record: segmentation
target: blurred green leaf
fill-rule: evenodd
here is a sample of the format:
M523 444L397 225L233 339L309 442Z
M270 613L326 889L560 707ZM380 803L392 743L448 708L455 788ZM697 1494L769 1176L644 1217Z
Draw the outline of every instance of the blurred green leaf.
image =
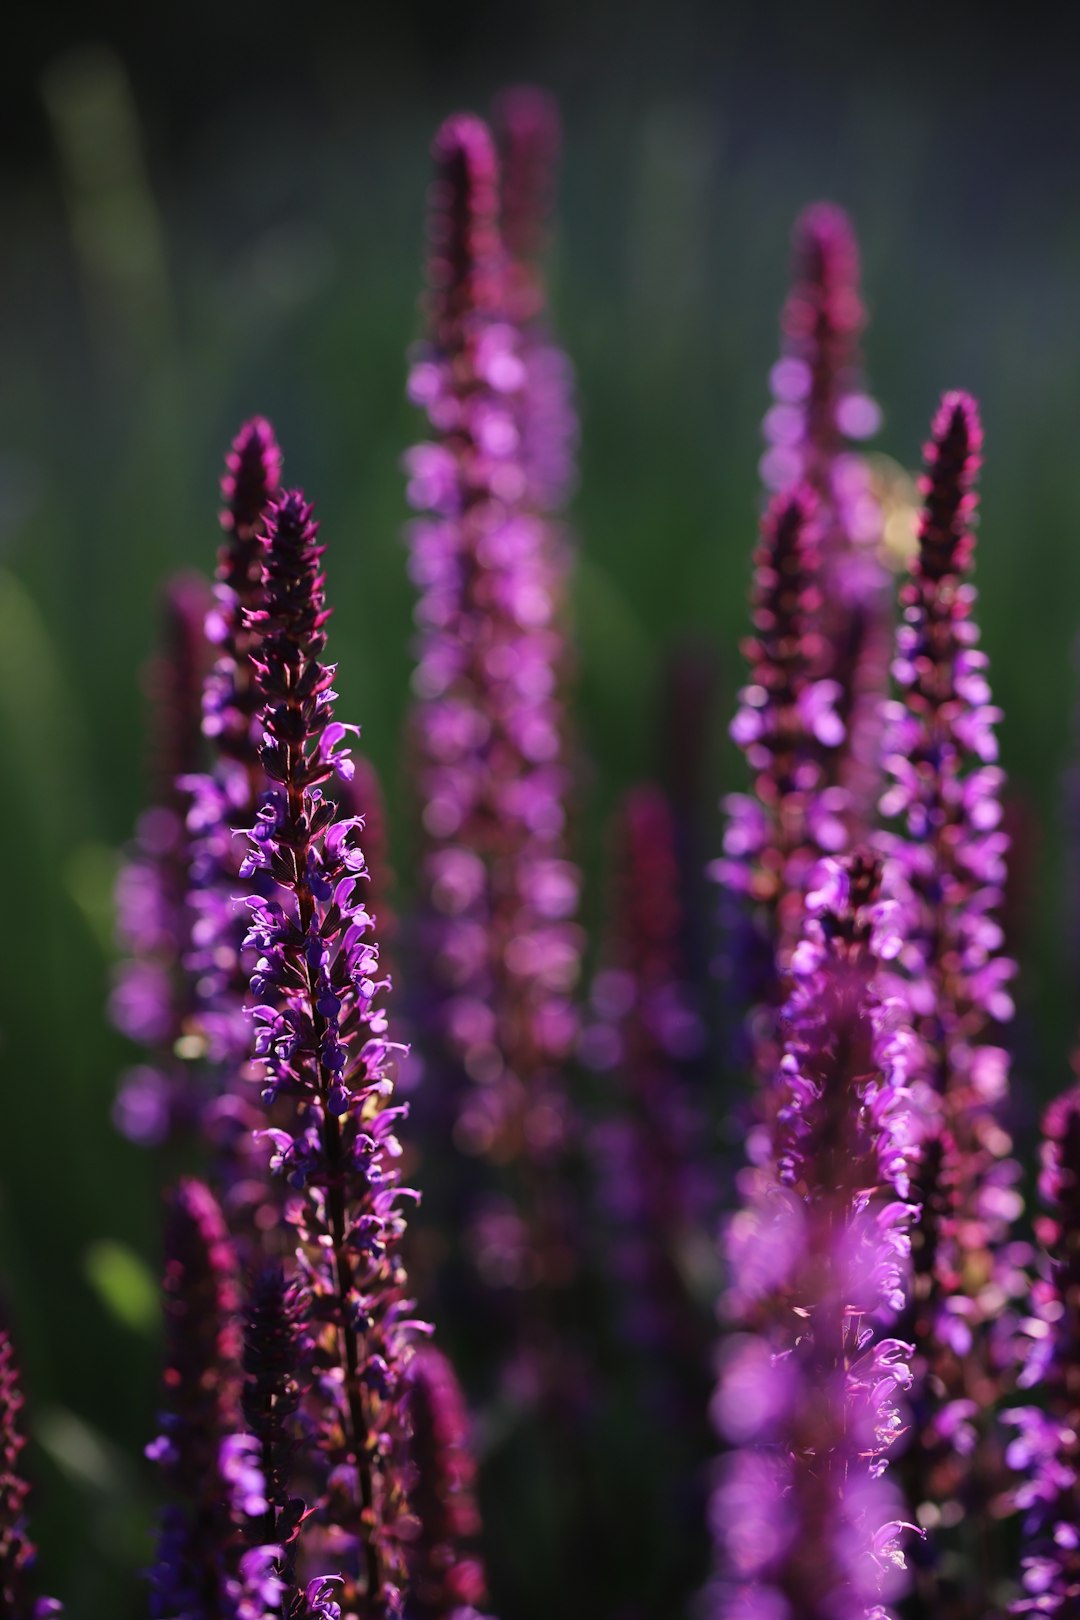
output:
M86 1252L84 1267L87 1279L106 1307L117 1319L136 1332L151 1335L158 1321L158 1292L155 1280L145 1262L127 1246L110 1240L102 1240L93 1244Z

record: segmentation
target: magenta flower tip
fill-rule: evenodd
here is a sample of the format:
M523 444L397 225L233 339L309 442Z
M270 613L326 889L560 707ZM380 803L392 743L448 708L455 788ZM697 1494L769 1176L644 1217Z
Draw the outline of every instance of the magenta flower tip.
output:
M939 580L950 574L961 574L970 564L975 541L972 529L977 503L975 484L981 463L983 434L977 404L971 396L960 391L945 394L933 421L931 441L925 446L925 470L920 479L920 489L925 501L919 533L919 570L928 579Z
M499 165L494 143L487 125L473 114L457 114L447 119L436 134L432 150L435 168L429 198L429 280L432 298L431 320L436 343L446 342L457 321L481 313L495 316L501 313L503 278L502 247L498 223L499 203Z
M226 460L226 469L221 479L221 492L226 504L221 516L222 525L227 531L241 535L252 532L258 524L267 501L278 490L281 475L282 455L270 423L262 417L255 417L243 425L234 439Z

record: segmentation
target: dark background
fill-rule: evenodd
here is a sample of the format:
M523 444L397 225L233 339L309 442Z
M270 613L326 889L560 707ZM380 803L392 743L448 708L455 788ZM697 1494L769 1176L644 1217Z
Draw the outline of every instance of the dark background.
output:
M559 327L578 368L583 435L576 586L589 914L602 903L602 818L620 789L656 765L658 681L667 655L684 643L706 649L720 671L715 773L737 783L722 735L731 706L758 492L759 431L795 213L822 195L850 209L864 245L870 381L887 414L880 448L912 467L940 390L963 385L981 396L988 431L979 587L1022 843L1017 917L1024 968L1016 1086L1022 1126L1066 1077L1078 964L1068 944L1073 895L1061 775L1071 756L1080 575L1077 445L1080 428L1080 210L1076 36L1063 5L519 4L196 4L177 7L38 6L19 9L0 60L0 823L4 866L0 1046L5 1101L0 1152L0 1262L27 1372L42 1572L76 1619L143 1612L132 1572L146 1560L153 1488L140 1449L153 1432L156 1368L157 1170L109 1124L114 1079L131 1055L104 1024L115 859L143 800L145 748L138 672L154 642L156 589L170 569L213 566L217 480L224 446L245 414L269 413L285 447L288 474L318 500L327 543L343 716L363 720L366 745L401 807L399 742L410 668L399 455L420 429L403 400L404 351L416 332L428 142L442 116L524 78L556 90L565 112L566 156L554 292ZM399 814L393 833L397 866L407 871L410 829Z

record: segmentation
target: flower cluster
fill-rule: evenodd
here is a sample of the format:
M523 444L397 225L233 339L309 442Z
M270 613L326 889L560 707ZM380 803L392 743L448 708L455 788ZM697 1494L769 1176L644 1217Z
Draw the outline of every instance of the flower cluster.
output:
M843 789L843 807L850 837L864 837L872 823L878 772L879 705L887 686L891 636L888 580L876 554L882 531L882 516L871 469L857 445L877 432L882 415L863 385L859 341L866 319L860 291L859 250L851 224L840 208L823 202L806 209L795 227L793 285L782 315L783 352L770 377L774 402L765 419L766 452L760 466L766 487L777 492L807 484L819 499L823 582L816 674L835 683L836 707L843 726L829 743L826 759L828 785Z
M1001 1450L987 1419L1001 1388L1010 1297L1026 1286L1008 1237L1021 1207L1010 1141L1001 1118L1007 1092L1008 1056L994 1035L1013 1010L1008 984L1015 968L1002 952L1003 936L996 915L1001 905L1007 841L1002 827L994 709L972 614L976 595L969 580L981 432L973 400L953 393L943 399L928 447L918 551L902 593L894 672L902 699L889 707L883 753L892 782L881 803L884 814L899 819L901 832L888 843L903 873L905 946L901 958L913 1015L928 1054L927 1078L919 1099L923 1148L917 1183L927 1216L916 1247L912 1328L921 1373L918 1436L906 1464L913 1505L931 1528L1001 1509ZM933 1607L942 1600L937 1578L940 1536L931 1536L920 1584Z
M310 1419L324 1471L313 1513L325 1531L325 1544L345 1572L342 1605L360 1606L373 1619L400 1614L406 1573L397 1529L405 1511L396 1400L415 1331L399 1248L403 1231L395 1127L404 1109L393 1104L393 1048L380 998L385 988L369 916L356 892L366 872L356 818L341 816L323 787L335 773L347 780L352 763L340 746L349 728L333 719L333 669L322 662L327 613L316 524L302 495L287 491L270 505L264 534L263 605L250 617L260 639L252 657L261 703L260 761L271 786L261 802L242 873L263 875L271 892L252 895L248 944L258 953L252 980L255 1046L270 1123L271 1166L289 1185L284 1214L296 1237L313 1338Z
M1016 1505L1024 1512L1023 1598L1012 1606L1014 1613L1070 1615L1080 1601L1080 1222L1080 1087L1075 1085L1050 1106L1045 1119L1040 1190L1047 1212L1038 1231L1045 1254L1045 1270L1033 1283L1030 1318L1025 1322L1027 1353L1018 1383L1039 1396L1041 1405L1014 1408L1004 1416L1018 1431L1007 1452L1007 1463L1024 1477L1015 1492Z
M287 1589L294 1579L295 1544L306 1512L303 1499L292 1494L290 1484L298 1436L297 1419L304 1387L302 1380L311 1355L306 1328L306 1300L280 1267L268 1264L253 1281L244 1311L242 1410L248 1433L256 1442L265 1495L265 1511L259 1537L263 1544L277 1549L273 1572Z
M622 1328L629 1343L646 1353L658 1370L650 1382L650 1398L677 1411L695 1398L705 1364L702 1317L687 1293L686 1253L711 1223L715 1199L704 1137L701 1101L688 1081L687 1067L700 1056L704 1041L703 1019L686 976L674 820L667 798L659 788L644 784L626 796L614 835L616 866L609 962L594 982L591 999L594 1019L583 1033L582 1052L590 1066L612 1077L609 1110L595 1135L599 1197L605 1216L605 1267L613 1273Z
M449 1360L433 1346L424 1346L416 1351L406 1373L404 1400L412 1463L410 1502L419 1529L409 1548L411 1620L467 1620L486 1599L486 1578L476 1548L481 1523L475 1497L476 1466L469 1447L469 1422L462 1395Z
M550 95L533 87L515 87L499 96L494 115L503 168L501 225L506 261L504 299L507 315L517 328L524 371L520 398L521 456L529 504L542 511L558 511L571 492L575 481L578 428L573 399L575 378L569 358L553 337L549 326L544 262L554 204L556 170L561 142L559 111Z
M163 1515L152 1578L153 1614L161 1620L180 1614L211 1620L224 1615L227 1585L236 1577L243 1541L231 1507L238 1493L246 1500L252 1495L247 1453L240 1432L239 1389L239 1289L234 1252L218 1205L204 1184L188 1179L180 1184L170 1201L165 1230L166 1262L163 1289L168 1361L164 1387L169 1404L160 1436L147 1448L147 1455L161 1466L170 1488L170 1503ZM261 1505L261 1486L257 1480L253 1490Z
M23 1401L10 1338L5 1330L0 1329L0 1611L11 1620L44 1620L63 1611L55 1600L44 1598L34 1600L29 1593L29 1583L36 1557L36 1550L28 1535L25 1507L29 1487L20 1470L20 1459L25 1443L20 1424Z
M133 848L121 870L116 889L117 937L127 956L118 971L110 1003L112 1021L127 1036L148 1050L152 1058L124 1074L114 1108L116 1124L131 1140L155 1146L193 1122L192 1080L184 1054L194 996L184 960L190 944L193 919L189 903L189 854L183 793L176 784L200 765L200 688L207 658L203 627L207 604L207 590L198 578L183 576L171 582L164 596L164 646L148 672L154 715L155 742L153 807L140 817Z
M479 119L458 116L444 125L436 140L432 191L429 338L411 369L409 394L427 413L435 437L408 454L409 500L424 515L412 525L410 571L419 592L414 731L427 849L422 870L430 899L429 953L439 997L441 1042L464 1079L455 1139L500 1168L527 1161L543 1176L565 1148L571 1124L560 1071L577 1038L573 991L579 968L580 938L574 918L580 881L565 852L567 774L560 689L565 646L559 624L564 560L547 523L532 506L522 454L522 395L526 369L518 334L506 311L505 258L497 224L498 174L492 139ZM552 1216L534 1208L526 1218L533 1234L526 1246L511 1245L540 1276L553 1274Z
M734 1448L722 1465L710 1509L718 1562L706 1612L719 1616L786 1613L790 1597L805 1616L861 1620L904 1590L902 1499L884 1472L889 1450L903 1429L898 1397L910 1384L910 1346L888 1335L904 1305L911 1216L905 1124L909 1085L920 1063L919 1046L880 970L899 948L894 904L880 896L880 864L857 855L844 863L823 862L808 893L806 932L792 960L792 992L785 1009L772 1179L751 1178L751 1199L732 1221L728 1243L732 1282L726 1308L737 1330L725 1345L714 1413L720 1432Z
M786 959L797 940L806 877L821 854L840 850L846 836L832 796L824 788L823 754L843 733L835 708L838 690L834 682L814 677L820 604L820 551L816 497L806 488L775 497L762 521L760 544L755 552L752 603L753 636L743 645L751 679L741 692L731 735L744 750L753 775L752 795L728 795L724 860L716 867L717 876L754 908L762 978L751 1001L776 1004Z

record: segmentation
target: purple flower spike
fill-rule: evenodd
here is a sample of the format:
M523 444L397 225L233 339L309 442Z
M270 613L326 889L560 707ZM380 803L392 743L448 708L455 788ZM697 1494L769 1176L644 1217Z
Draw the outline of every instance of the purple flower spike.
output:
M508 89L497 100L493 115L503 164L502 232L506 255L505 310L519 331L525 373L521 404L522 457L531 505L552 513L564 504L575 483L578 427L574 401L574 371L566 354L553 339L549 323L545 265L556 191L556 176L561 144L560 117L555 99L539 88L525 86Z
M900 831L889 844L903 877L904 947L899 957L917 1029L928 1054L927 1081L918 1098L923 1144L917 1182L924 1213L916 1245L912 1319L920 1381L917 1436L905 1463L909 1496L921 1520L934 1531L919 1562L919 1596L928 1614L982 1612L992 1604L992 1569L981 1553L971 1561L977 1588L956 1592L940 1572L939 1552L950 1540L948 1528L1001 1511L1006 1479L990 1413L1003 1388L1013 1301L1026 1287L1009 1230L1022 1209L1010 1139L1000 1120L1007 1099L1009 1059L996 1034L1013 1012L1008 985L1015 967L1004 955L1000 922L1006 851L993 705L973 614L977 595L968 577L974 549L975 480L983 441L975 402L962 393L945 396L928 445L918 552L902 594L894 673L903 701L889 706L883 756L892 782L882 801L883 814L899 819Z
M798 938L806 879L818 858L844 848L847 832L836 807L836 791L826 788L825 756L843 727L835 708L838 690L834 682L816 678L821 637L817 629L821 601L819 503L808 487L774 497L762 522L751 597L753 635L744 645L751 680L742 690L731 734L744 752L752 774L752 793L728 795L723 858L711 869L743 908L737 958L743 996L749 1005L755 1067L764 1080L773 1072L778 1056L775 1015L790 954Z
M411 1579L409 1613L413 1620L453 1620L486 1601L486 1576L476 1548L480 1533L480 1518L474 1492L476 1471L470 1448L468 1414L453 1368L445 1356L431 1345L418 1349L408 1368L404 1395L413 1473L409 1502L420 1527L409 1547Z
M433 146L434 175L431 186L429 223L429 318L434 344L446 351L457 347L471 327L484 318L497 318L503 313L504 283L501 243L498 226L498 163L488 129L481 120L465 113L449 118L438 131ZM414 388L428 379L422 372L413 379Z
M286 491L268 510L264 543L264 606L252 619L261 639L253 659L262 706L260 760L270 783L250 836L244 872L262 876L269 891L250 898L255 1044L270 1121L271 1164L290 1188L283 1213L299 1244L297 1255L319 1333L313 1356L312 1419L325 1470L324 1489L312 1510L348 1566L341 1607L381 1620L398 1614L405 1582L398 1523L406 1511L397 1437L397 1395L417 1325L408 1318L407 1282L399 1250L404 1229L395 1127L404 1109L393 1104L393 1047L380 999L387 986L358 887L366 872L354 817L342 817L322 789L333 774L348 780L352 763L340 744L349 729L333 719L333 668L322 663L327 617L317 527L301 494Z
M1023 1598L1011 1604L1012 1613L1072 1616L1080 1602L1080 1220L1080 1086L1075 1085L1049 1107L1045 1118L1040 1191L1047 1214L1037 1226L1044 1253L1043 1270L1032 1286L1031 1315L1024 1324L1027 1352L1019 1380L1020 1387L1037 1395L1040 1406L1015 1408L1003 1415L1016 1432L1005 1459L1021 1478L1014 1492L1015 1505L1024 1511Z
M485 126L473 118L454 118L435 139L436 180L433 186L430 343L415 357L409 394L427 410L433 438L408 456L409 500L423 514L411 527L410 573L420 592L414 733L427 848L422 871L430 899L429 958L438 993L438 1040L461 1077L457 1143L503 1169L529 1165L528 1177L545 1211L511 1209L501 1228L519 1236L491 1243L492 1223L476 1236L480 1267L509 1282L552 1281L571 1253L559 1235L551 1172L572 1131L561 1071L576 1041L575 988L582 945L575 914L580 879L564 848L568 784L561 685L566 649L560 623L564 562L547 523L532 509L521 454L521 394L525 374L518 335L505 318L504 257L495 222L498 201L494 152Z
M116 889L117 933L127 957L117 972L109 1010L116 1027L144 1047L150 1060L125 1074L114 1107L114 1120L125 1135L145 1145L159 1145L192 1118L191 1080L176 1050L186 1032L193 1001L184 966L193 920L188 903L190 847L184 823L185 801L177 780L199 767L201 751L200 716L201 685L209 659L203 624L209 597L208 586L196 576L179 576L165 592L163 646L148 671L147 684L153 707L153 807L140 818L132 850L122 866Z
M36 1548L29 1538L25 1505L30 1488L20 1472L20 1458L26 1442L21 1429L22 1395L11 1342L6 1331L0 1327L0 1613L11 1620L45 1620L45 1616L61 1614L61 1606L53 1599L33 1599L27 1586L36 1561Z
M785 491L807 484L818 496L823 589L819 620L817 677L837 683L834 706L844 726L826 746L826 784L842 792L833 809L842 810L850 841L868 836L880 783L877 762L880 706L887 692L892 616L887 576L877 556L883 519L870 467L858 447L880 427L881 412L864 387L859 341L867 319L861 296L859 249L850 220L835 204L819 203L806 210L795 226L793 285L782 316L783 352L770 377L774 402L764 421L767 449L760 468L768 490Z
M541 269L547 249L556 193L556 176L562 141L558 104L549 93L535 86L514 86L503 91L494 101L493 119L502 161L503 175L502 232L509 263L509 295L514 321L526 322L544 313L547 299Z
M710 1511L718 1564L703 1612L716 1618L798 1614L810 1620L868 1620L906 1589L901 1498L885 1474L889 1450L904 1428L898 1399L910 1383L910 1346L890 1336L904 1303L909 1246L908 1147L904 1133L909 1079L919 1064L919 1047L881 973L891 914L880 893L880 864L857 855L842 863L825 861L814 878L804 936L792 959L792 994L784 1010L785 1044L777 1081L776 1176L750 1178L751 1198L731 1223L728 1243L732 1282L726 1308L737 1330L725 1346L713 1413L720 1431L734 1448L721 1467Z
M297 1416L306 1382L312 1348L306 1326L307 1302L279 1268L264 1268L252 1285L244 1313L243 1384L241 1403L248 1430L258 1447L259 1463L265 1490L266 1508L251 1539L282 1549L274 1571L286 1586L292 1582L295 1545L306 1510L304 1500L291 1494L289 1487L297 1438Z
M214 1620L228 1612L224 1595L243 1546L231 1511L234 1498L230 1450L239 1427L239 1296L234 1253L218 1206L207 1188L198 1181L184 1180L171 1198L166 1221L164 1295L167 1358L165 1389L168 1404L161 1435L147 1448L147 1455L161 1466L172 1499L162 1519L155 1565L151 1573L153 1617L163 1620L182 1613L196 1620Z
M204 697L204 728L225 758L233 759L250 771L256 768L257 736L253 727L259 704L249 662L258 635L246 616L258 603L261 586L260 528L267 506L280 487L282 455L269 422L256 416L239 430L227 457L221 488L225 504L220 519L227 538L220 549L215 588L216 608L208 623L209 634L219 649L219 657Z
M712 1177L702 1145L706 1135L701 1110L688 1084L688 1067L703 1051L705 1028L684 970L685 946L674 816L662 790L644 784L626 796L614 835L616 866L610 962L593 983L594 1020L582 1035L582 1055L592 1067L610 1076L610 1112L595 1135L599 1189L608 1223L604 1268L614 1273L626 1342L649 1357L646 1395L669 1420L681 1414L690 1424L707 1371L706 1322L687 1289L685 1258L714 1224Z

